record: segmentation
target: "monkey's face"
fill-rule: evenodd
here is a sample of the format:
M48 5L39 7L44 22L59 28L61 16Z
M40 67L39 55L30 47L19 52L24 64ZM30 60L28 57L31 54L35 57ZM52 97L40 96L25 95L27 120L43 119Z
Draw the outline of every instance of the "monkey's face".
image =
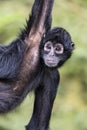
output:
M50 30L43 39L41 45L41 56L43 60L45 65L49 67L56 68L54 67L59 67L64 64L66 60L70 58L71 55L74 48L74 45L71 39L70 35L65 29L61 28L55 28L51 30Z
M44 48L43 58L45 65L47 65L49 67L54 67L58 66L59 61L60 63L60 57L59 59L58 55L62 55L64 50L63 45L60 43L56 43L54 44L50 41L49 41L45 43Z

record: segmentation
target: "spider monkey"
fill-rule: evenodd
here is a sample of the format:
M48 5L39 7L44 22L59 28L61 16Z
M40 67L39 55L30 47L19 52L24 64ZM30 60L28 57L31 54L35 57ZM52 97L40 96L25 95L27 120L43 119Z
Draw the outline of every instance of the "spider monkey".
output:
M70 35L65 29L56 27L56 28L51 29L51 22L52 20L51 15L53 4L53 0L35 0L30 18L27 23L25 30L23 30L18 39L17 39L7 46L0 46L0 112L6 112L14 108L21 103L24 98L27 94L29 92L34 89L35 95L35 99L33 113L30 121L26 127L26 130L48 130L49 128L49 123L54 100L55 99L58 86L60 78L59 73L57 70L58 67L62 66L67 59L69 59L72 53L74 46Z
M5 46L0 45L0 112L6 112L14 108L22 102L22 101L29 91L36 88L38 86L35 86L37 80L39 76L39 72L38 74L39 68L39 48L40 42L44 33L45 33L50 29L51 25L51 14L54 0L35 0L34 4L33 5L29 19L25 28L26 29L23 29L18 38L10 43L9 45Z
M34 108L32 116L30 121L28 125L26 126L27 130L48 130L49 128L49 123L51 115L51 113L53 105L56 95L60 79L60 76L58 71L57 68L61 67L71 56L72 52L74 48L74 45L71 38L70 34L64 29L60 27L56 27L54 28L49 30L45 36L43 36L43 37L40 44L40 61L39 66L40 64L40 69L39 80L40 80L37 88L35 91L35 97Z

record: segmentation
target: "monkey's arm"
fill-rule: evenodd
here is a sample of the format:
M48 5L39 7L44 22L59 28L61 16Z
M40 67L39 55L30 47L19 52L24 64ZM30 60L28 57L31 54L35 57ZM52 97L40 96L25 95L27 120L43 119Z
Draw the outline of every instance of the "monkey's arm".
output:
M24 41L26 37L28 37L30 32L32 31L30 30L36 31L34 30L38 31L38 28L42 27L42 25L43 23L43 29L44 28L47 30L51 27L51 14L52 2L50 5L48 10L51 10L46 14L45 15L47 16L44 16L44 12L41 10L47 10L44 8L47 8L45 4L49 3L47 1L47 3L42 0L36 0L33 6L30 18L27 22L27 26L26 26L25 30L22 31L21 34L17 40L13 41L10 45L6 46L0 46L0 79L12 79L16 77L18 72L20 69L20 65L23 59L23 57L25 49ZM45 29L40 30L41 32L42 34L44 30ZM43 14L43 17L47 17L45 19L43 18L42 17ZM44 25L43 22L43 21L41 20L44 20ZM36 34L38 38L38 36L36 33L35 36ZM40 21L40 25L39 24ZM41 25L41 21L42 23Z
M1 76L1 78L5 78L2 80L0 80L0 112L6 112L12 109L18 105L19 105L27 94L27 84L30 91L31 85L32 87L34 77L38 70L37 71L37 67L39 63L39 47L42 36L46 31L47 21L48 17L51 13L53 4L53 0L35 0L30 18L27 23L27 25L24 31L20 34L19 39L23 41L21 42L24 42L26 46L26 48L22 56L22 58L20 61L16 67L15 66L14 72L18 73L17 74L15 80L10 80L10 81L5 79L8 75L10 75L9 78L11 77L11 73L13 73L12 76L15 74L12 71L12 67L9 71L11 72L9 73L8 74L8 69L5 68L7 63L9 67L6 68L9 68L11 64L12 62L12 57L13 57L14 61L18 61L17 60L17 56L18 58L19 54L18 52L17 55L15 55L16 53L14 52L10 54L15 56L9 56L9 52L12 52L11 50L5 47L4 52L7 50L9 50L8 55L7 55L3 56L3 61L1 57L2 62L4 65L4 67L3 68L1 63L1 73L3 73ZM2 53L3 47L1 47L1 56L2 58ZM18 72L18 66L20 66L20 70ZM6 72L5 74L4 70L4 68ZM8 61L6 62L5 61L6 59ZM34 89L35 87L31 88ZM15 62L15 63L13 62L15 64L17 63ZM18 43L13 43L16 44ZM14 68L13 64L12 65Z
M37 128L39 130L48 130L49 126L49 123L51 116L52 109L55 97L56 97L57 90L60 78L59 73L58 74L57 70L55 70L49 73L47 69L46 71L46 75L44 75L42 80L44 81L38 86L38 87L35 92L35 100L33 113L31 119L29 123L26 127L26 130L35 130Z
M35 1L32 8L31 15L30 15L28 20L27 21L27 25L23 31L21 32L20 37L20 38L24 40L26 38L24 37L29 37L28 42L29 42L30 37L33 37L33 42L34 41L35 41L34 39L39 40L39 43L42 37L43 33L47 32L51 27L52 19L52 13L51 15L54 0L35 0Z

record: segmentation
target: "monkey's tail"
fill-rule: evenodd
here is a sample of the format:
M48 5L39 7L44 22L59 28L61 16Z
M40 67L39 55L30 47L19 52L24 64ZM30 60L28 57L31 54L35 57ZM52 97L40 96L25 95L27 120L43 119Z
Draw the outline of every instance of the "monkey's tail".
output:
M38 32L42 34L47 31L51 28L52 18L52 11L54 0L35 0L35 1L32 8L31 14L28 21L27 20L27 25L23 31L22 31L21 35L20 35L22 39L25 38L26 35L27 37L33 34L37 34L35 33Z

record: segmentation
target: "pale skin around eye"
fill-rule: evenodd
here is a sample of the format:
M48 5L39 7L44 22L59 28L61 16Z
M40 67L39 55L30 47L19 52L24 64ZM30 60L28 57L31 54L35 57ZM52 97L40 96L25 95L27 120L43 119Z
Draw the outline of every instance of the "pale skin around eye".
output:
M57 43L53 46L53 43L49 41L46 43L45 42L44 51L49 52L50 52L52 48L53 48L55 53L58 54L62 54L64 52L64 48L62 44L61 43Z

